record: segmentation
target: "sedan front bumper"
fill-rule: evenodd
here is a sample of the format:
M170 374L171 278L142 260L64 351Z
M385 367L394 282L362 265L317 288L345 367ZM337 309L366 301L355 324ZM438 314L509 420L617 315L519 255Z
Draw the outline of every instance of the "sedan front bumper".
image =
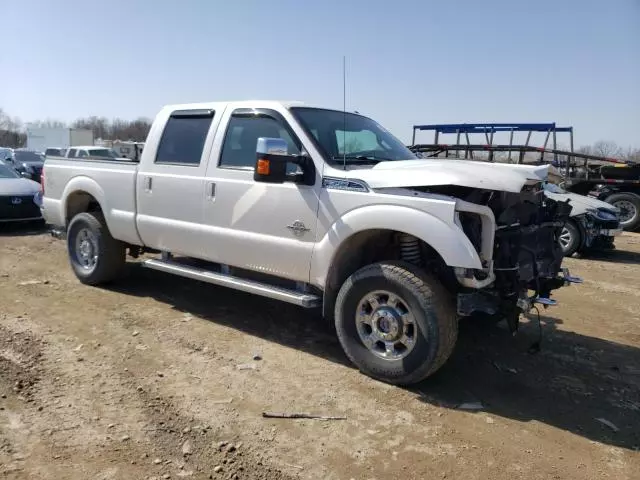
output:
M623 230L622 228L617 228L615 229L603 229L599 230L598 234L599 236L612 237L622 234Z
M43 218L40 208L34 200L34 195L4 195L0 197L0 223L10 222L39 220Z

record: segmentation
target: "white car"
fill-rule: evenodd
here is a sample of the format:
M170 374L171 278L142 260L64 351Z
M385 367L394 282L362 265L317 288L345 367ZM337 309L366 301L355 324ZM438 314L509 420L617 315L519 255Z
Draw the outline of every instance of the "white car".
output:
M95 146L72 146L67 148L63 157L70 158L94 158L103 159L126 160L126 157L120 157L113 149L105 147Z
M42 220L42 216L39 205L40 184L36 182L21 176L12 168L6 165L0 163L0 223L9 222Z
M614 240L622 231L618 209L609 203L590 197L569 192L554 184L545 182L544 187L545 195L549 198L559 202L563 202L569 200L573 208L569 219L563 228L559 237L559 241L565 256L570 256L577 252L583 254L593 250L604 250L614 248Z
M145 267L296 304L306 308L319 308L334 324L345 354L366 374L387 382L410 385L432 374L444 364L456 344L458 317L480 312L504 316L515 332L522 312L528 312L534 304L553 305L552 291L568 283L581 281L561 268L563 256L557 239L572 207L544 197L541 183L547 179L548 166L492 165L469 161L419 159L381 125L363 115L284 102L248 101L167 106L155 117L139 163L114 160L49 158L45 164L43 209L47 222L65 231L71 267L80 281L92 285L116 280L124 269L126 253L163 252L142 262Z

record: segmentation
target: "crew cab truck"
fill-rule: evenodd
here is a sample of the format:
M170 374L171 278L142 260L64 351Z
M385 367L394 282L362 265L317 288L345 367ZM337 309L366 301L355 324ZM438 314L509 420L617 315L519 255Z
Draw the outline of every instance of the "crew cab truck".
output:
M119 157L116 151L110 148L98 146L73 146L68 148L67 148L61 156L68 158L86 158L95 157L107 159L127 160L127 157Z
M304 307L321 309L325 318L332 319L344 352L362 372L389 383L412 384L428 376L443 365L455 347L459 317L481 312L506 317L515 331L520 314L529 311L535 303L552 304L551 291L570 282L581 281L561 268L562 256L557 238L572 206L546 198L541 191L548 166L485 165L477 162L419 159L383 127L363 115L290 103L254 101L166 106L153 121L139 164L118 160L48 158L45 165L43 207L47 222L65 230L71 267L81 283L96 285L116 280L123 271L126 254L156 253L142 262L145 267L288 302Z

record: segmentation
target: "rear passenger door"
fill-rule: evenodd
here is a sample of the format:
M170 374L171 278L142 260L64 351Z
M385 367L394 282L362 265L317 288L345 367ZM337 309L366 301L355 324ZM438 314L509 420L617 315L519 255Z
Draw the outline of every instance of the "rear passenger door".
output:
M197 257L201 254L203 205L205 200L204 177L212 141L219 121L214 110L182 110L172 112L168 118L155 151L143 159L136 181L137 203L137 223L139 234L145 245L178 254Z

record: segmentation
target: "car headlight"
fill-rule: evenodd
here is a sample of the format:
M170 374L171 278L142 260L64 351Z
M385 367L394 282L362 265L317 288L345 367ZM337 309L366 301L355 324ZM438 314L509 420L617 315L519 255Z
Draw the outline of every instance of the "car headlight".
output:
M42 207L43 202L42 201L42 192L39 191L34 194L33 201L38 207Z
M600 220L607 221L618 221L618 216L615 211L604 208L600 208L596 209L595 208L591 209L587 209L588 213Z

